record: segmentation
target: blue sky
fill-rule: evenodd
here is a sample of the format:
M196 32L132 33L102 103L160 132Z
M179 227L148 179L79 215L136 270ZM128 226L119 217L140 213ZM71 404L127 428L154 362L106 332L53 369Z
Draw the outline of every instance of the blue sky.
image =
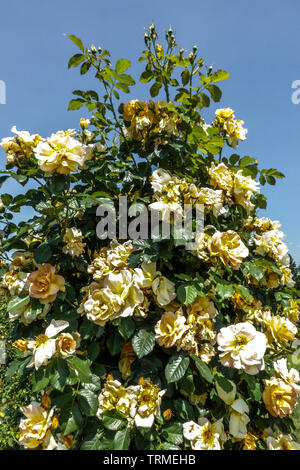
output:
M245 121L245 126L248 130L247 141L239 146L239 153L257 158L262 168L277 168L287 176L274 187L268 186L261 191L268 197L268 209L261 214L280 221L292 255L300 262L300 225L299 218L300 184L299 178L300 162L300 104L296 105L291 102L292 89L291 85L294 80L300 80L300 31L299 26L300 2L296 0L241 1L235 0L216 0L210 2L199 0L154 0L150 1L136 0L115 1L91 0L85 2L77 0L26 0L11 0L1 4L0 49L0 79L6 82L6 105L0 104L0 138L9 136L12 125L16 125L18 130L28 130L46 137L57 130L78 127L78 121L83 113L67 110L72 90L98 88L91 78L80 76L77 69L67 70L67 61L76 51L74 46L63 34L76 34L87 44L99 45L110 50L114 61L120 58L129 58L133 64L130 72L134 75L140 74L141 66L136 59L143 48L144 27L154 21L161 36L171 23L176 32L178 45L190 50L195 43L208 65L227 70L231 78L222 84L223 95L222 100L216 107L232 107L236 112L236 117ZM147 90L138 85L131 97L144 98ZM23 189L15 183L3 187L4 191L18 193ZM4 155L1 151L2 162L4 167Z

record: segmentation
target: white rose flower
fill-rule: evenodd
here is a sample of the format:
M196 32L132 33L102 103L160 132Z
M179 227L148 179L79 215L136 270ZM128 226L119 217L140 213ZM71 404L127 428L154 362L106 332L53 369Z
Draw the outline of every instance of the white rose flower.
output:
M218 348L220 352L220 362L225 366L243 370L250 375L254 375L264 369L264 356L267 345L267 341L266 336L262 333L257 331L252 324L248 322L238 323L221 329L217 337Z

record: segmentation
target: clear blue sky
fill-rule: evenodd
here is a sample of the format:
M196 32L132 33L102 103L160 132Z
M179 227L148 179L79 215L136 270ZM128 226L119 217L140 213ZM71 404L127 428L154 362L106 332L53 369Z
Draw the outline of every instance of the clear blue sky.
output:
M66 110L73 89L91 89L94 81L80 75L77 69L67 70L67 61L76 51L74 46L63 34L77 34L85 44L100 44L111 51L114 59L129 58L134 62L143 45L144 27L154 21L162 34L171 24L176 31L179 45L189 49L196 43L201 54L209 65L227 70L231 78L222 84L223 96L219 107L232 107L236 112L236 117L244 120L248 130L247 141L239 146L239 153L257 158L263 168L277 168L286 174L286 178L278 182L276 187L263 188L263 192L268 196L268 208L264 215L280 220L292 255L300 262L300 224L299 219L300 185L299 177L300 163L299 147L300 133L300 105L293 105L291 99L293 80L300 80L300 2L296 0L269 0L261 1L215 0L211 2L200 0L121 0L108 1L98 0L83 1L75 0L12 0L1 3L0 51L0 79L7 83L7 105L0 104L0 138L10 135L10 128L15 124L19 130L28 130L46 137L57 130L77 127L81 112ZM132 97L144 97L145 90L139 85ZM21 187L10 184L9 188L4 186L5 191L21 192ZM131 70L132 74L140 72L142 66L135 61Z

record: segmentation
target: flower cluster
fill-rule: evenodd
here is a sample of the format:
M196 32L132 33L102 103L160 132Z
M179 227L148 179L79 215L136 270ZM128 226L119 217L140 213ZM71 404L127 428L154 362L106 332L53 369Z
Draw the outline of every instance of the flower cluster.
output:
M54 438L52 431L56 429L58 424L58 420L55 414L55 407L48 409L38 402L32 402L27 406L21 407L21 411L25 415L26 419L21 419L19 428L20 434L19 443L27 449L36 449L41 448L45 450L52 450L57 448L57 443Z
M165 394L166 390L162 390L150 381L145 381L141 378L138 385L125 388L119 381L113 379L113 377L109 375L104 386L99 396L99 406L97 415L100 420L103 412L115 409L124 414L128 420L128 424L130 427L134 426L144 428L149 428L153 425L155 417L160 415L160 408L162 397Z
M16 126L12 126L11 132L15 133L17 135L15 137L11 137L5 138L0 142L0 146L7 154L7 159L6 161L7 165L11 165L18 166L22 167L27 166L32 156L33 151L37 146L43 140L38 134L32 135L26 131L17 131Z
M161 101L154 103L151 99L148 103L135 99L123 105L123 118L125 125L123 129L126 136L133 140L146 142L148 138L156 145L166 142L166 140L179 136L180 132L179 126L181 121L172 102L168 103Z
M187 317L180 311L175 312L169 311L165 312L155 326L156 339L159 345L166 348L170 348L175 346L178 350L182 350L199 356L203 362L208 363L215 354L214 345L216 342L216 333L213 327L213 323L214 319L218 313L212 301L207 297L197 297L193 303L187 308Z
M247 129L243 128L244 121L235 119L234 111L230 108L225 108L223 109L219 109L215 111L216 117L214 123L214 125L218 126L224 135L227 140L228 144L234 148L236 148L239 140L243 141L246 139Z
M120 244L115 240L111 242L109 249L105 248L101 250L100 254L95 257L88 270L93 276L94 281L88 286L83 289L85 294L78 312L82 315L86 315L88 319L101 326L105 325L107 321L122 317L137 316L146 316L149 308L149 302L147 294L150 291L154 300L159 306L164 307L170 303L176 296L175 289L175 284L156 270L156 263L142 264L141 268L129 268L127 262L129 256L133 250L132 242L127 242Z

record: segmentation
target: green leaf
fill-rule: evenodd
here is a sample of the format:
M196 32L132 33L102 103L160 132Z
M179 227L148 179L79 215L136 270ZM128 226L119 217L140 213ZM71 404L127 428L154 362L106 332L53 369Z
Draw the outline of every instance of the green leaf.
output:
M81 428L83 421L83 420L78 404L75 402L69 413L68 419L66 423L66 426L64 430L63 435L68 435Z
M213 381L213 375L209 367L195 355L191 355L191 356L195 363L196 367L198 370L202 378L206 381L210 383L214 382Z
M79 65L79 64L85 60L86 56L83 54L75 54L75 55L71 57L68 63L68 68L75 67Z
M190 77L190 73L188 68L185 68L183 72L181 73L181 77L182 85L185 86L189 81Z
M45 263L51 259L52 253L51 248L48 243L42 243L34 252L34 260L39 264Z
M84 47L82 42L79 38L74 35L67 35L66 33L66 37L68 37L83 53L84 51Z
M128 450L130 445L130 429L127 428L127 429L117 431L114 438L114 450Z
M228 284L222 283L224 284L217 284L216 291L217 295L222 299L220 300L226 300L224 299L230 298L234 295L235 291L234 287L232 284Z
M145 83L149 82L154 76L152 70L147 70L143 72L140 77L140 82Z
M225 377L222 374L218 373L217 373L215 377L215 379L218 383L221 388L227 393L231 392L233 388L232 383Z
M151 353L154 348L155 344L155 334L151 331L146 329L142 329L135 334L132 340L132 344L134 352L135 352L139 359Z
M114 330L110 332L110 333L107 340L107 347L109 351L112 356L115 356L120 353L123 343L122 337L120 335L117 331Z
M182 423L178 422L164 428L162 432L162 437L164 437L169 443L177 445L182 444L183 440L183 428Z
M111 431L117 431L127 426L128 422L126 416L122 413L115 409L107 411L106 411L101 414L102 421L105 428Z
M89 416L95 416L98 409L99 402L98 401L98 396L92 391L88 389L83 389L79 392L78 397L78 402L81 410L84 415Z
M42 367L37 370L34 370L31 381L32 383L32 391L35 392L40 392L44 390L45 390L49 383L50 378L49 377L46 373L46 369Z
M207 85L206 87L210 94L214 102L218 102L220 101L222 96L222 92L219 87L218 87L215 85Z
M135 323L133 319L129 317L125 318L122 318L118 327L118 330L120 334L125 340L129 340L134 332L135 330Z
M66 383L66 381L70 373L68 366L64 359L60 358L55 358L51 361L50 368L50 384L56 389L60 391L63 391L65 387Z
M191 304L195 300L198 295L198 291L196 287L194 285L190 284L191 285L180 285L177 290L177 297L180 303L182 303L187 306Z
M237 285L236 287L238 292L239 292L241 296L247 298L251 303L253 300L253 296L251 294L250 290L246 287L242 285Z
M162 86L162 83L157 81L151 86L150 91L150 93L151 97L156 97L158 94Z
M171 356L171 357L165 369L165 376L168 382L168 383L177 382L181 379L182 379L189 365L190 361L189 357L187 356L182 352L179 352L181 353Z
M92 375L89 364L89 361L85 360L83 360L75 356L74 357L68 358L68 363L74 368L77 373L80 380L80 381L85 382L90 382L92 378Z
M131 64L130 60L126 59L119 59L116 64L115 71L118 73L116 74L120 74L124 72L129 68Z
M18 310L26 305L30 302L30 296L28 295L23 295L19 297L14 297L8 302L7 307L7 311L12 313L13 312Z
M83 99L74 99L69 102L68 110L75 110L79 109L84 105L86 101Z

